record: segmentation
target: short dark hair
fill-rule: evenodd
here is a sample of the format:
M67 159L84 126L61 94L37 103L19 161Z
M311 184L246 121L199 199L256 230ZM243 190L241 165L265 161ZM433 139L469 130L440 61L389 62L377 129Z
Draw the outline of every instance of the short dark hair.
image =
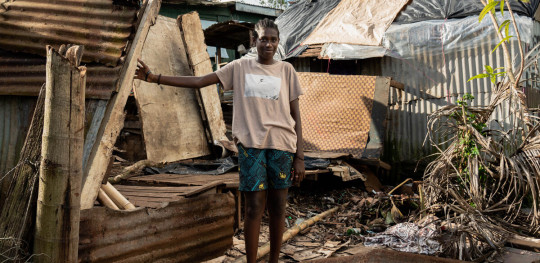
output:
M266 18L259 20L255 25L254 29L255 33L255 38L258 38L259 35L261 35L263 30L268 28L275 29L277 32L279 38L279 30L277 25L273 20Z

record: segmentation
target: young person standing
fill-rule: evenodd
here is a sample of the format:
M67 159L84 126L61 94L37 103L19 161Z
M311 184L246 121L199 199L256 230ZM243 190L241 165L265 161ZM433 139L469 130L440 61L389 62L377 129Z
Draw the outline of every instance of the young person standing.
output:
M155 83L186 88L199 88L218 83L226 90L233 90L233 123L232 132L238 147L240 183L239 189L245 196L245 209L244 228L247 262L256 262L261 219L266 205L270 218L270 262L278 262L283 233L285 228L285 213L288 189L294 180L298 185L304 178L305 174L302 133L298 98L302 93L296 73L291 63L273 60L279 41L279 31L277 26L272 20L264 19L255 24L255 41L258 54L257 59L240 59L234 61L217 71L201 77L185 76L164 76L153 74L148 67L140 59L135 78Z

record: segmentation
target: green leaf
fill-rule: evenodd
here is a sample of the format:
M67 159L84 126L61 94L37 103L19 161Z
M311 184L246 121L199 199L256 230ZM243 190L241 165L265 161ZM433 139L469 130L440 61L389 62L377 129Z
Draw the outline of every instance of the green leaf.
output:
M489 74L486 74L482 73L484 74L479 74L475 76L474 76L467 80L467 82L468 82L475 79L484 78L489 77Z
M502 40L497 44L497 45L492 51L491 53L493 53L499 46L500 45L504 42L511 38L512 37L514 36L507 36Z
M498 72L500 73L495 73L495 76L506 74L506 72Z
M487 65L485 65L486 70L489 74L493 74L493 70L491 66Z
M482 11L479 16L479 22L481 22L487 13L493 10L494 8L499 2L495 2L495 1L487 4Z
M504 0L501 0L500 3L500 10L502 16L504 12Z
M499 27L498 31L501 31L504 27L505 31L505 36L508 36L509 32L509 30L510 20L505 20Z
M490 79L493 84L496 84L496 77L498 76L494 75L492 75L491 74Z

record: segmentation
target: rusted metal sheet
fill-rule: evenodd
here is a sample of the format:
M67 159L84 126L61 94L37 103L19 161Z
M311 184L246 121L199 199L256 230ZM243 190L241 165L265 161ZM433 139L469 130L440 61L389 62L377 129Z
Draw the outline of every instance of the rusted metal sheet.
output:
M5 176L7 172L11 170L16 164L19 158L20 152L24 143L36 102L36 98L23 97L17 96L0 96L0 200L4 200L3 196L5 193L11 181L11 176Z
M31 55L20 53L9 52L0 50L0 95L37 96L41 87L45 83L46 63L46 59L35 55ZM111 67L102 66L102 65L93 64L87 66L87 75L86 98L99 99L109 99L115 87L116 80L118 79L121 66Z
M83 62L97 62L108 65L117 65L124 49L133 31L137 8L128 3L131 1L95 0L72 0L66 1L44 0L19 0L15 1L4 1L0 7L0 48L16 51L41 55L45 56L45 45L51 45L57 50L61 44L79 44L85 47Z
M233 194L213 194L192 198L186 198L179 201L169 203L169 205L158 209L141 208L131 211L117 211L102 207L89 209L81 211L79 256L79 261L86 262L199 262L221 256L226 250L232 246L233 226L235 208Z
M35 106L37 97L21 96L0 96L0 178L4 178L0 182L0 190L7 185L11 178L10 176L2 177L16 165L19 160L19 155L25 140ZM95 120L96 113L101 112L106 105L106 100L86 99L85 104L85 134L86 142L95 140L95 136L90 138L92 134L91 127L95 126L94 122L100 122L101 119ZM86 156L89 149L84 149ZM0 200L3 198L0 193Z

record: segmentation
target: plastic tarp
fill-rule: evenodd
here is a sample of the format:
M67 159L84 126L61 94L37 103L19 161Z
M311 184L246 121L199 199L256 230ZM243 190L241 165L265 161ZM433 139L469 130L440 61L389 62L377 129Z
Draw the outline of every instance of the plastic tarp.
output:
M483 8L482 4L476 0L410 0L397 16L383 37L382 48L367 48L362 46L347 44L337 44L332 41L326 42L326 49L322 55L337 59L360 59L388 55L388 51L406 55L412 53L399 48L393 49L390 44L410 39L398 39L394 37L404 37L404 34L423 34L423 38L428 37L435 37L434 33L447 32L452 41L459 39L466 39L458 35L466 33L470 39L475 32L463 31L473 29L478 23L478 15ZM303 0L291 6L275 20L280 28L280 49L275 58L285 59L297 56L307 49L307 45L301 46L302 42L310 35L328 13L332 11L341 1L337 0ZM527 2L514 0L510 1L512 9L518 16L532 18L540 4L540 0L531 0ZM450 25L454 20L471 18L468 20L464 20L462 25ZM440 42L430 40L430 46L434 44L440 46ZM398 34L400 30L408 30L407 33ZM256 56L256 52L250 51L250 56ZM430 29L423 29L422 26L430 26ZM402 43L395 46L403 46L407 43ZM417 22L422 23L429 23L416 25ZM456 32L449 31L458 28ZM443 43L447 43L443 37ZM402 25L406 27L396 27ZM414 41L414 36L410 37ZM441 28L445 28L443 32ZM433 28L439 26L440 28Z
M497 36L490 19L487 17L479 24L477 15L460 19L438 20L431 20L408 24L392 24L383 36L382 46L378 47L363 46L359 45L331 44L323 46L322 56L334 59L362 59L366 58L387 56L406 59L413 58L416 54L424 52L429 52L434 55L451 52L457 50L467 50L476 47L480 42L484 43L489 42L494 48L500 41ZM533 44L533 19L525 16L515 15L522 42L526 44ZM505 12L503 17L497 12L498 20L501 22L510 18L509 13ZM516 36L514 28L510 26L509 35Z
M308 47L306 46L301 47L300 44L316 27L326 14L339 4L340 0L320 0L316 1L304 0L293 5L284 11L275 21L279 28L280 32L280 44L284 54L280 57L283 59L296 56L302 53Z
M324 17L319 23L317 27L302 43L302 45L329 43L338 43L375 46L380 45L384 33L399 12L409 0L365 0L361 1L355 0L342 0L339 4Z
M429 20L440 20L473 16L480 14L484 7L480 1L476 0L412 0L400 13L396 18L394 22L397 23L410 23ZM513 12L522 16L533 17L540 2L540 0L531 0L527 2L514 0L506 0L510 3ZM499 5L495 8L499 11Z
M211 161L204 163L195 163L191 164L175 163L167 165L162 168L152 167L147 167L143 170L145 174L180 174L184 175L189 174L199 174L214 175L223 174L237 168L237 161L230 157L227 158Z

